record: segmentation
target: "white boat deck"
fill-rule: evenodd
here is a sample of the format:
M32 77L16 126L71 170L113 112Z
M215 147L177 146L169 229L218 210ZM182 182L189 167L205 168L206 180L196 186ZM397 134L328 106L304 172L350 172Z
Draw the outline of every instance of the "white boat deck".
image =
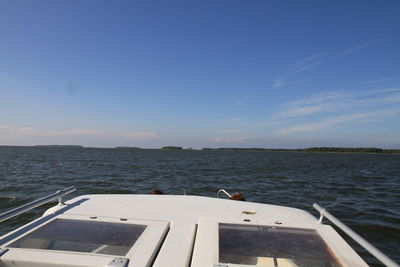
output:
M289 235L300 236L304 246L314 246L319 237L330 259L323 259L319 262L303 262L303 266L352 266L368 266L338 234L330 226L317 223L317 219L303 210L278 206L247 202L195 196L165 195L85 195L67 201L65 206L57 206L48 210L41 218L0 238L0 247L7 250L0 257L0 266L60 266L84 266L177 267L209 267L218 266L222 267L253 266L301 266L287 256L249 255L256 252L256 243L247 244L248 236L257 233L272 237ZM88 241L82 236L93 231L93 242L97 244L107 238L106 225L126 226L127 234L118 232L121 243L129 244L122 247L115 243L100 245L87 251L79 245ZM54 229L62 229L63 237L76 234L81 243L75 243L69 239L63 243L57 243L57 237L51 235L61 235ZM130 235L138 235L131 248L128 241L122 241L126 235L128 240ZM225 239L225 234L234 233L234 241L230 245L229 237ZM250 252L240 253L240 247L250 246ZM65 220L69 220L71 227L62 226ZM40 232L35 230L45 229L48 224L48 230ZM238 240L244 232L244 241ZM287 251L296 242L288 244ZM297 255L302 252L292 252Z

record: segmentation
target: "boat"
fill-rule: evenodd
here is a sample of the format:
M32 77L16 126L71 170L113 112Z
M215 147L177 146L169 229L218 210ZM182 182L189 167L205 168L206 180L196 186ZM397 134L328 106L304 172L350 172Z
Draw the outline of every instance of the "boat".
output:
M339 227L387 266L400 266L367 242L323 208L317 204L313 204L320 214L319 220L304 210L288 207L243 201L230 200L234 197L223 189L219 190L216 198L187 195L141 194L112 194L82 195L64 202L64 196L75 191L76 187L69 187L0 215L0 221L4 221L50 201L58 200L58 204L45 211L43 215L29 223L0 237L0 267L70 266L77 267L249 267L257 266L270 267L369 266L331 226L323 223L324 219ZM220 194L225 194L228 198L220 198Z

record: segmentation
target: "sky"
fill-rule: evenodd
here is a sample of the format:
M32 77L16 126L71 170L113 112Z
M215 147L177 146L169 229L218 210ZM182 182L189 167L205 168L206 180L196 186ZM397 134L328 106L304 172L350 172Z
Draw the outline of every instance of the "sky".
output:
M209 147L242 147L295 148L329 146L400 148L400 1L341 1L311 0L307 1L243 0L162 1L42 0L0 0L0 145L50 145L55 144L103 147L128 146L155 148L171 145L196 148Z

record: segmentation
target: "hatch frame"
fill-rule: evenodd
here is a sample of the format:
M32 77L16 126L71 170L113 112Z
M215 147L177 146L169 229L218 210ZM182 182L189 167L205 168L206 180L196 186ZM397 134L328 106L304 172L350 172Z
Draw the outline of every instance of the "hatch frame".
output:
M225 220L210 218L200 218L199 220L191 265L191 267L213 266L236 267L252 267L257 265L251 265L227 263L219 262L219 224L230 224L248 226L256 226L282 228L288 228L310 230L314 230L326 245L328 250L337 262L342 266L368 266L361 258L343 239L331 226L318 224L282 224L278 225L259 222L245 222L242 220Z
M169 230L170 222L166 221L126 218L120 218L97 216L92 216L64 214L60 214L42 223L6 242L1 246L9 250L1 257L2 262L7 263L8 261L21 262L22 266L29 266L30 263L35 264L41 263L44 266L51 266L57 264L57 266L99 266L100 262L104 266L117 257L121 257L126 258L135 263L135 266L146 266L153 261L159 250ZM125 255L95 254L97 253L71 251L65 250L53 250L33 248L24 248L8 247L13 243L25 237L50 223L56 220L80 220L84 221L140 225L147 226Z

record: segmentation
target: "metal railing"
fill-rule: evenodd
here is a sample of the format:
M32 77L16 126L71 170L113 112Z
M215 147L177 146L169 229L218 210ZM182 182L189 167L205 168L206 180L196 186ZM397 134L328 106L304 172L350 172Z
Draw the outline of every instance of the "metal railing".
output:
M231 197L231 196L226 190L222 189L220 189L219 191L218 189L217 196L218 199L221 192L228 196L230 199Z
M2 222L18 215L26 212L39 206L52 201L58 199L59 202L58 205L65 205L62 200L65 195L75 191L76 187L72 186L61 190L60 190L52 194L31 202L16 208L0 214L0 222Z
M399 265L363 238L331 214L325 209L316 203L314 203L313 206L320 213L320 217L317 223L322 223L323 218L325 217L348 235L355 241L385 265L391 267L399 267Z

